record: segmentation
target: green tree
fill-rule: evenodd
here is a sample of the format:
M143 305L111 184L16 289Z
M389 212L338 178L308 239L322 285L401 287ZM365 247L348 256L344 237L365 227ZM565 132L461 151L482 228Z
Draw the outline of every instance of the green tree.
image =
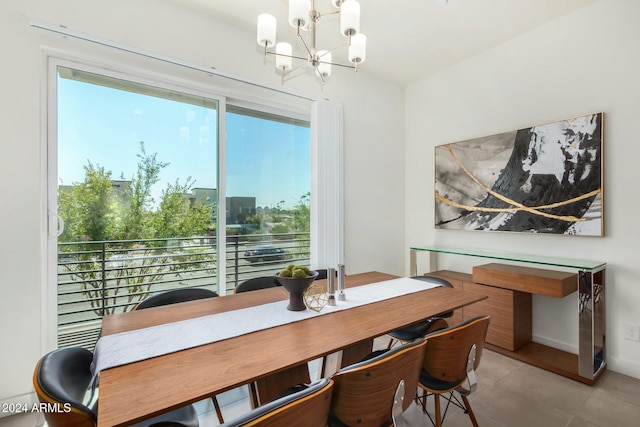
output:
M292 231L310 232L310 209L309 205L310 201L310 192L308 192L301 197L298 204L294 209L293 214L293 218Z
M149 242L155 238L180 238L206 235L212 220L213 204L197 201L191 205L187 196L195 182L189 177L184 185L177 180L163 191L159 206L155 207L151 193L153 185L159 182L161 172L169 163L159 161L156 154L147 154L141 141L137 171L124 191L114 191L111 171L90 162L84 167L85 175L84 180L69 187L61 186L58 191L59 213L65 220L65 230L59 242L77 242L77 245L60 245L60 252L67 252L64 258L71 261L62 265L70 279L80 282L84 295L99 316L114 313L118 309L125 311L148 295L155 283L183 277L193 271L200 272L194 274L215 274L215 253L205 247L180 249L170 248L162 242ZM139 240L139 243L121 242L117 240Z
M89 240L98 241L112 238L116 222L117 206L114 198L110 171L105 171L103 167L89 163L84 167L85 174L84 181L74 185L70 188L61 186L58 196L58 207L59 215L65 219L65 230L58 240L67 242L74 241L85 241Z
M150 228L150 211L154 201L151 195L151 189L160 179L160 171L170 164L168 163L157 161L157 152L150 155L146 153L144 146L144 142L140 142L140 152L137 156L139 160L137 166L137 172L131 181L131 185L128 191L128 204L123 222L123 228L122 239L129 239L151 238L158 231Z
M197 200L192 204L190 200L186 197L193 187L194 181L189 177L185 184L180 184L178 178L174 184L168 184L166 189L162 193L162 199L158 211L153 214L153 223L157 238L183 236L206 235L210 227L212 215L212 204Z

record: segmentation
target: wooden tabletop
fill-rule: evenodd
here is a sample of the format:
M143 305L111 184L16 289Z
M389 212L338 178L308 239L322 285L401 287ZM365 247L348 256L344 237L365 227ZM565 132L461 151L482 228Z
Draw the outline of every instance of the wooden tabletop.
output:
M420 320L482 300L483 296L445 287L439 287L272 328L134 363L104 370L100 373L98 415L98 427L127 425L234 388L308 361L333 353L349 346L377 337ZM102 334L106 335L288 299L285 289L278 287L263 290L183 303L108 316L103 319ZM378 272L372 272L347 276L346 286L351 287L393 279L398 277Z

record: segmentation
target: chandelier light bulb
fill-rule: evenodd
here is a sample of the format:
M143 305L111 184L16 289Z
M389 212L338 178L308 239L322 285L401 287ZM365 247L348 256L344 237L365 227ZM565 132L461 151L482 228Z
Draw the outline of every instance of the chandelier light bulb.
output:
M334 7L339 8L340 8L344 0L331 0L332 3Z
M306 28L309 22L310 14L309 15L310 7L310 0L289 0L289 24L295 28L302 27Z
M276 44L276 68L284 71L288 70L292 68L292 45L288 43L284 42L280 42Z
M359 33L351 37L351 43L349 47L348 56L349 61L356 64L364 62L366 58L366 37L363 33Z
M276 18L269 14L263 13L258 16L257 27L257 42L260 46L273 47L276 41Z
M345 0L342 4L340 11L340 30L343 35L348 36L352 36L358 33L360 29L360 4L355 0Z

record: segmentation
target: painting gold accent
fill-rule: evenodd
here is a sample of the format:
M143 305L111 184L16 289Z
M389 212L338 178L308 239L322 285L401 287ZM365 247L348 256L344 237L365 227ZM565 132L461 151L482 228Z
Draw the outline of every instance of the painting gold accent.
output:
M462 169L465 174L481 188L488 193L501 200L514 206L511 208L484 208L460 204L446 198L437 193L435 195L436 199L451 206L472 211L498 212L521 211L526 211L533 214L555 219L572 222L585 221L586 219L573 216L560 216L541 212L540 209L547 209L572 203L576 201L591 197L601 192L599 189L565 201L552 204L530 207L520 204L505 196L493 191L482 183L461 163L455 154L450 144L446 144L445 146L456 164Z

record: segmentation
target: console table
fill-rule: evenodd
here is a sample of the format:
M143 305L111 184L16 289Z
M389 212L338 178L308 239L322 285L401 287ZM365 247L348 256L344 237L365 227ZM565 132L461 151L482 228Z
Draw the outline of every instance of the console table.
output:
M410 275L418 275L418 253L429 253L429 267L425 275L444 277L457 288L489 296L486 300L457 311L452 321L460 321L482 312L492 316L486 343L487 348L522 361L590 385L594 383L606 370L605 327L605 276L606 266L604 262L471 249L465 249L436 246L410 247ZM578 291L578 355L531 341L532 315L531 294L561 298ZM438 254L465 256L489 260L489 264L475 265L472 274L437 269Z

